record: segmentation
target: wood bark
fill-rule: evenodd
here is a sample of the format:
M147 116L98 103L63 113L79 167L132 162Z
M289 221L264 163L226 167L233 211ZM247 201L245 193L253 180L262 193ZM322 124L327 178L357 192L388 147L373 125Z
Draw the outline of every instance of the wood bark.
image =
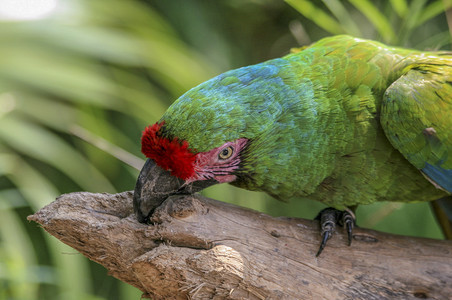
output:
M156 210L149 225L138 223L133 214L131 191L117 194L96 194L82 192L63 195L28 219L38 223L48 232L94 261L108 269L111 275L140 289L146 297L154 299L420 299L452 299L452 242L394 235L359 228L355 228L352 246L348 247L345 233L339 228L320 256L315 257L320 242L319 225L314 221L292 218L276 218L254 211L203 197L198 195L170 197Z

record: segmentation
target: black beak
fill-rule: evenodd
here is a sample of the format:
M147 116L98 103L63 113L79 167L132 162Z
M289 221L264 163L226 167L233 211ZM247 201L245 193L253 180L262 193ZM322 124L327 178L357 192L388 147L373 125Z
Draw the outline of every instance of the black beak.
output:
M209 180L203 180L192 182L186 185L185 181L175 176L172 176L170 171L165 170L159 167L152 159L148 159L142 169L138 177L134 191L133 204L135 213L139 222L144 223L148 222L150 216L159 205L167 198L172 195L181 194L192 194L217 183L219 182L213 179Z

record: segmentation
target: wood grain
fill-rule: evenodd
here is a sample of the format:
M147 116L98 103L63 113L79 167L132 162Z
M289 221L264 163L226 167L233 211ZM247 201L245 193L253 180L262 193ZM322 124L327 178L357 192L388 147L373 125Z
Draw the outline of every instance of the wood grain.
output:
M355 229L352 247L347 246L346 236L340 228L320 256L315 258L320 239L318 222L293 218L276 218L251 210L196 195L170 197L156 210L152 218L153 225L139 224L133 214L131 191L117 194L96 194L82 192L62 195L58 199L27 218L38 223L48 232L94 261L106 267L111 275L140 289L146 297L154 299L423 299L452 299L452 242L394 235L359 228Z

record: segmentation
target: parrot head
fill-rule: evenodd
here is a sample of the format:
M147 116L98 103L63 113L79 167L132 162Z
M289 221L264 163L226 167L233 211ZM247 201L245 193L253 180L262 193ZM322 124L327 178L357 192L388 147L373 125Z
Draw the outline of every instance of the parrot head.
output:
M220 146L204 152L199 152L191 148L187 141L166 134L165 121L146 127L141 138L142 146L142 152L148 158L138 178L134 195L134 206L136 214L140 222L145 222L154 209L162 203L168 196L176 194L192 194L217 183L229 183L237 180L237 173L240 168L242 156L249 140L245 138L240 138L233 141L226 142Z
M247 138L242 138L229 142L205 152L197 152L196 149L191 149L186 140L180 140L176 137L164 137L165 127L164 121L147 127L143 133L142 140L142 152L150 159L154 160L162 169L170 171L171 175L183 179L186 185L202 180L214 180L220 183L230 182L235 180L234 170L238 169L240 162L240 154L247 144Z

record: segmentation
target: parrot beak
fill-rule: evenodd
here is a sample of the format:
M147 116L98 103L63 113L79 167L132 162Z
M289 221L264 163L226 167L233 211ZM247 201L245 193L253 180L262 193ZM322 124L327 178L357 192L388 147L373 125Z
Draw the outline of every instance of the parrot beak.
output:
M200 191L205 188L218 183L215 179L195 181L187 184L184 180L172 175L170 171L165 170L159 167L152 159L148 159L142 169L138 177L135 188L133 198L133 205L135 213L139 222L146 223L151 215L157 207L161 205L163 201L172 195L181 194L192 194Z

